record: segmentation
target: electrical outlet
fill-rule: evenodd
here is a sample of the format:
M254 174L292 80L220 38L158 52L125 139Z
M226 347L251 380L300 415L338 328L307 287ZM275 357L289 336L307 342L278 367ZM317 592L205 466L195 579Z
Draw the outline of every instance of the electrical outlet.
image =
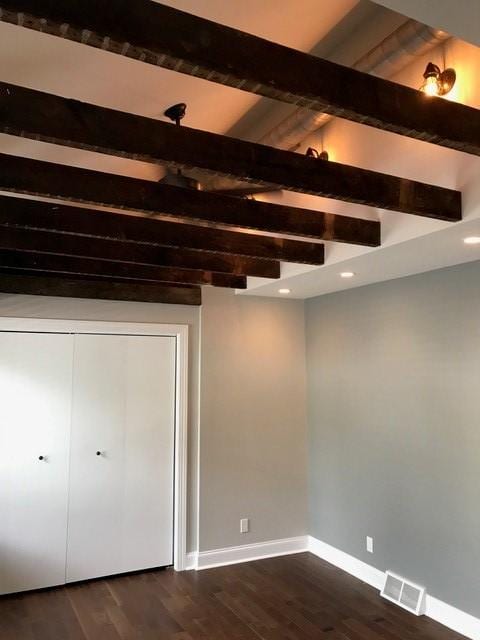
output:
M244 518L240 520L240 533L248 533L249 531L249 520L248 518Z
M369 536L367 536L366 539L366 548L367 552L372 553L373 553L373 538Z

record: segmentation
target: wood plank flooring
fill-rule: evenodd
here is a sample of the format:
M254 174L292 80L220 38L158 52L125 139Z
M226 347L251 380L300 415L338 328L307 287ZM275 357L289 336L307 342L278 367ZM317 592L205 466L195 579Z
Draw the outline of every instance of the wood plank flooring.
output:
M418 618L380 598L377 591L307 552L215 569L177 573L170 569L110 578L54 589L0 598L0 640L323 640L460 640L462 636L425 617Z

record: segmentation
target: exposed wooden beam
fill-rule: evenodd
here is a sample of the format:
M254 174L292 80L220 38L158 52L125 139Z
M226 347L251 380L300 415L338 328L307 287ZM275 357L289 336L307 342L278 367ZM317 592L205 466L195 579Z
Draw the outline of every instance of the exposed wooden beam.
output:
M22 163L23 171L28 170L21 178L24 192L53 197L70 201L78 201L153 214L159 214L196 221L281 234L373 246L380 245L380 222L285 206L248 200L206 192L190 190L149 181L89 170L30 161ZM0 156L0 164L9 166L8 174L1 178L5 183L15 170L10 156Z
M0 226L0 248L21 251L81 257L125 263L132 263L191 269L203 271L270 278L275 279L280 277L280 263L274 261L181 249L98 238L5 226ZM5 202L9 200L0 198L0 205L5 211Z
M68 275L76 277L90 276L111 279L119 278L127 280L140 281L149 281L163 283L205 285L242 289L246 289L246 280L245 276L151 265L123 263L80 257L0 249L0 267L15 270Z
M144 243L152 245L192 249L223 254L317 265L324 264L324 244L314 243L210 228L89 209L4 196L0 196L0 225L19 227L124 241ZM0 156L0 190L23 192L28 191L25 186L32 176L23 172L21 167L30 172L37 170L37 178L43 179L42 170L49 164L8 156ZM12 163L3 162L4 158L12 158Z
M81 278L65 278L44 276L16 275L9 272L0 270L0 293L19 294L81 298L116 300L187 305L201 305L201 287L185 286L170 286L148 283L143 284Z
M146 0L0 0L1 19L163 67L286 102L328 113L382 129L478 155L480 151L480 112L475 109L438 98L430 99L418 91L288 48L231 28Z
M222 175L259 183L375 207L452 221L461 219L461 193L456 191L329 161L318 161L303 155L155 120L64 98L0 82L0 131L6 133L89 150L156 163L165 162L188 168L198 168ZM199 195L195 212L205 219L206 211L201 212L203 201ZM277 224L286 220L279 214ZM245 215L246 220L255 220L254 216ZM268 222L273 225L273 213Z

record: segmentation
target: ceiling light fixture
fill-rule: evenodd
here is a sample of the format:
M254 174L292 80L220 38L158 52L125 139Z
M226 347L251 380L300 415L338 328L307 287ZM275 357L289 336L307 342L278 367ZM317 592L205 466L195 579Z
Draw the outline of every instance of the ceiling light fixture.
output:
M464 243L468 245L473 245L480 244L480 236L470 236L465 238L464 239Z
M171 120L178 126L180 126L182 120L185 116L187 107L186 103L178 103L168 108L164 111L164 116Z
M454 85L456 80L456 71L452 68L448 68L441 72L439 67L433 63L429 62L423 75L424 81L420 89L424 93L429 96L443 96L450 92Z
M340 277L345 278L352 278L355 274L354 272L350 271L340 272Z
M278 293L285 295L289 294L291 291L290 289L286 288L280 288L278 291Z
M308 147L305 153L306 156L321 160L327 160L329 159L329 155L327 151L323 149L319 154L318 150L312 147Z
M184 175L181 168L178 168L174 170L167 170L165 174L159 181L160 184L193 190L201 190L200 182L194 178L189 177ZM181 127L181 120L185 117L187 107L186 103L179 103L174 105L173 105L164 111L164 116L174 122L177 127Z

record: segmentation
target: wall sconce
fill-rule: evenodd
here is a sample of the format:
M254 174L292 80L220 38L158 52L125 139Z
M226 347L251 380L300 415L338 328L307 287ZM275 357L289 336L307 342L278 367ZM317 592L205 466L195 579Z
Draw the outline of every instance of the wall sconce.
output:
M452 68L448 68L441 72L439 67L431 62L429 62L423 75L424 81L420 89L424 93L429 96L443 96L450 92L454 85L456 80L456 71Z
M323 150L319 153L317 149L310 147L308 147L305 153L306 156L322 160L328 160L329 158L328 152L325 150Z

